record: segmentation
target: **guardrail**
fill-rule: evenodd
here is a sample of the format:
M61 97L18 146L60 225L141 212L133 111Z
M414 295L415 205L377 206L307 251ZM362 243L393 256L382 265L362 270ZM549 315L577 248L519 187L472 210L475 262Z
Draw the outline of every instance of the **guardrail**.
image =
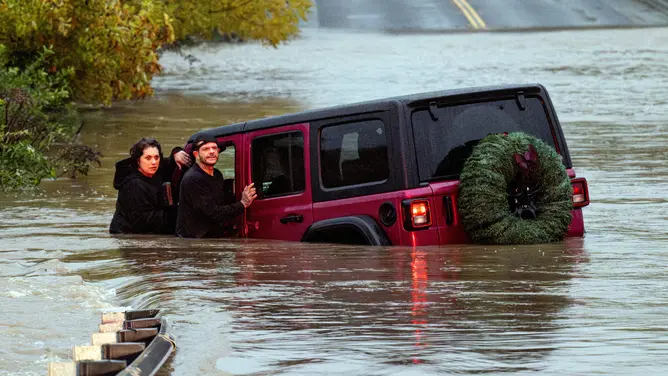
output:
M142 310L138 311L111 312L102 314L101 323L98 328L99 332L91 335L91 345L74 346L71 362L50 362L48 368L48 376L84 376L121 375L125 376L136 375L154 375L162 366L172 353L176 347L174 339L167 332L167 323L166 319L158 317L159 310Z

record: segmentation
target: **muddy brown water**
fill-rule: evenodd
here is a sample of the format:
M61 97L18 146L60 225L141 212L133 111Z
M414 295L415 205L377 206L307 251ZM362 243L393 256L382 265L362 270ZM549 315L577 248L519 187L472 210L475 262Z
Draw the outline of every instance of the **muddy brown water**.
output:
M100 310L112 307L160 308L169 320L179 348L161 373L174 375L225 374L501 374L660 374L668 371L668 150L668 29L539 32L534 33L395 35L308 30L300 39L278 49L249 45L202 47L189 51L201 61L191 64L174 54L162 57L167 73L155 80L158 96L148 101L119 104L112 109L86 113L85 141L99 146L104 155L103 164L84 179L46 181L34 192L0 196L0 374L45 375L47 362L67 359L73 345L85 344L98 323ZM114 209L113 162L125 156L131 144L141 136L156 136L166 148L182 144L190 134L202 128L305 109L445 88L537 81L547 86L561 119L577 173L589 180L592 204L584 209L587 237L546 245L506 247L473 245L415 248L389 248L330 246L244 240L191 241L164 236L110 237L106 231Z

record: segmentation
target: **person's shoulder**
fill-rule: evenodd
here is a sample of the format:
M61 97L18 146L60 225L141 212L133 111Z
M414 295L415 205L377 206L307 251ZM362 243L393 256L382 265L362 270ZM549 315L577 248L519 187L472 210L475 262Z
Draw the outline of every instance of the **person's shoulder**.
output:
M150 184L139 176L130 176L126 181L121 188L121 190L135 191L140 190L146 190L149 188Z
M198 166L194 163L191 167L187 168L185 172L183 174L183 180L189 179L188 180L199 178L198 177L201 175Z
M187 185L192 183L196 184L200 182L205 181L208 175L203 171L201 169L198 165L194 164L194 165L187 169L183 176L181 183L183 185Z
M216 168L214 168L214 177L218 178L223 179L223 175L221 171Z

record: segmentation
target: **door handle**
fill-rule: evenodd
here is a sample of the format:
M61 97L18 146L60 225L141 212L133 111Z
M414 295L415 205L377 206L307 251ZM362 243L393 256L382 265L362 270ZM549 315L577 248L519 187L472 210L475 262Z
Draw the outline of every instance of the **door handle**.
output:
M280 222L284 224L286 224L290 222L302 223L303 221L303 215L297 214L290 214L292 215L288 215L280 219Z

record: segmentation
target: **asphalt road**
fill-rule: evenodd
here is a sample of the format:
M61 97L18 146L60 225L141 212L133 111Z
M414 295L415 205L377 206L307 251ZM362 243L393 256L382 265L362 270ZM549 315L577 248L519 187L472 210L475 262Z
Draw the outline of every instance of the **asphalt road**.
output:
M604 27L655 26L668 25L668 0L410 0L315 0L316 6L313 19L308 25L326 28L383 30L392 31L505 30L512 29L548 29L590 27Z

